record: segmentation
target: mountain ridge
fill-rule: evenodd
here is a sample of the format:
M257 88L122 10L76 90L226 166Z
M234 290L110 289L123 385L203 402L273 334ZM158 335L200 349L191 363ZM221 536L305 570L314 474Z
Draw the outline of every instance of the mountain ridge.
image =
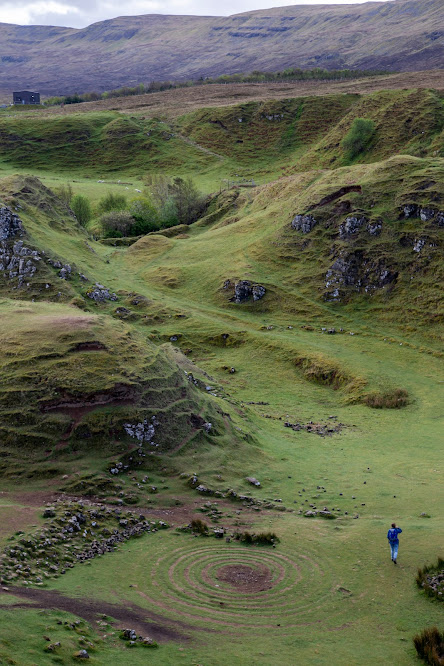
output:
M119 17L95 23L82 29L47 26L23 26L0 24L0 90L37 89L45 95L108 90L119 86L166 79L183 80L260 69L273 72L291 66L306 68L321 67L329 69L379 69L411 71L444 67L444 31L435 28L444 24L444 7L436 0L395 0L391 2L372 2L356 5L297 5L243 13L225 17L150 15Z

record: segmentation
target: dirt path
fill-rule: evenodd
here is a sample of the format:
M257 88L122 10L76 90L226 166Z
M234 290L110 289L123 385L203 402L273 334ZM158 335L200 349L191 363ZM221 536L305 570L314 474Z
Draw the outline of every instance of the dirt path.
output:
M182 622L167 620L163 617L129 602L124 605L110 603L98 600L65 596L56 591L32 588L9 587L7 591L0 589L0 608L8 610L14 608L25 608L52 609L71 613L93 624L102 613L116 619L118 628L130 628L144 636L148 636L160 641L187 641L190 637L183 632L190 632L193 627ZM25 599L27 603L1 603L2 597L11 595Z

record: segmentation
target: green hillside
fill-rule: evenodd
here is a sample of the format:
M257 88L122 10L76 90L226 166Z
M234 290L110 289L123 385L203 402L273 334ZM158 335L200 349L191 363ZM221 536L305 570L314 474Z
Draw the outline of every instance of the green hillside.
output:
M443 268L444 188L443 100L435 90L410 90L256 102L200 109L174 120L113 112L71 113L56 118L39 111L0 118L0 371L0 620L0 663L28 664L78 663L85 649L92 664L142 664L269 665L418 664L412 638L426 627L442 626L442 605L415 585L416 570L426 564L439 573L442 539ZM152 196L149 183L169 183L166 177L191 176L208 198L199 220L137 237L101 238L98 203L109 193L141 198ZM357 117L372 121L372 137L353 158L343 144ZM94 217L84 229L63 199L68 185L91 202ZM392 563L385 533L394 520L403 528L397 565ZM125 628L159 643L131 638Z

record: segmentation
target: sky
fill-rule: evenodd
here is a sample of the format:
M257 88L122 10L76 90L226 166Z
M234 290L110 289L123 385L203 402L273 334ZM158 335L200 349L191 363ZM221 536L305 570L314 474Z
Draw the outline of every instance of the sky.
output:
M125 15L161 14L211 15L216 16L227 15L259 9L288 5L303 4L307 5L324 4L356 4L366 0L306 0L299 2L292 0L226 0L223 4L217 0L128 0L124 3L120 0L0 0L0 22L24 25L51 25L81 28L96 22Z

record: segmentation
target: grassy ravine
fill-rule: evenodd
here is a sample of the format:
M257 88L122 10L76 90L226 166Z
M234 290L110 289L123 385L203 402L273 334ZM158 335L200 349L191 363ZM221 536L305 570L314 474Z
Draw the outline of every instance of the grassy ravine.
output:
M39 114L0 120L0 132L11 148L3 153L0 203L18 212L27 233L22 242L42 255L37 272L23 289L0 273L0 423L0 545L2 549L43 528L43 506L58 492L146 515L151 520L165 519L174 528L124 543L115 551L74 567L39 587L82 601L137 607L141 620L152 619L157 651L129 647L109 617L78 625L66 610L48 610L28 607L18 591L0 592L0 663L21 665L75 664L74 652L86 648L92 664L223 664L410 665L418 664L412 637L427 627L443 625L443 608L416 587L416 570L442 556L442 309L442 229L434 218L402 217L405 205L444 211L441 99L433 92L404 91L367 97L319 98L197 111L164 130L158 119L99 114L52 119ZM157 233L117 247L93 240L45 185L54 186L68 181L94 201L110 190L143 189L143 175L156 169L172 173L191 172L208 191L237 173L263 185L221 193L213 199L206 216L174 237ZM375 140L354 164L348 164L338 145L363 106L378 128ZM367 268L362 285L342 285L340 301L327 297L326 274L336 258L352 255ZM224 283L243 279L266 286L265 298L236 305ZM194 536L174 529L200 517L213 527L225 527L229 540ZM229 535L245 532L274 532L280 540L275 548L242 544ZM156 417L155 449L148 441L141 446L124 428ZM398 566L391 564L385 532L394 520L403 528ZM96 282L106 286L119 300L96 303L86 295ZM290 227L295 214L312 214L317 223L307 235ZM367 219L355 235L343 235L340 227L350 215ZM337 519L305 518L306 511L327 506ZM137 137L152 125L153 146L138 150ZM48 259L72 266L71 278L63 280ZM396 273L396 279L373 290L382 269ZM262 500L256 505L228 496L227 489ZM175 631L172 639L156 637L156 623ZM187 485L194 473L212 496ZM218 155L212 155L178 137L179 133ZM369 223L381 224L380 234L369 234ZM276 124L262 115L285 114ZM261 487L250 486L245 477L260 479Z

